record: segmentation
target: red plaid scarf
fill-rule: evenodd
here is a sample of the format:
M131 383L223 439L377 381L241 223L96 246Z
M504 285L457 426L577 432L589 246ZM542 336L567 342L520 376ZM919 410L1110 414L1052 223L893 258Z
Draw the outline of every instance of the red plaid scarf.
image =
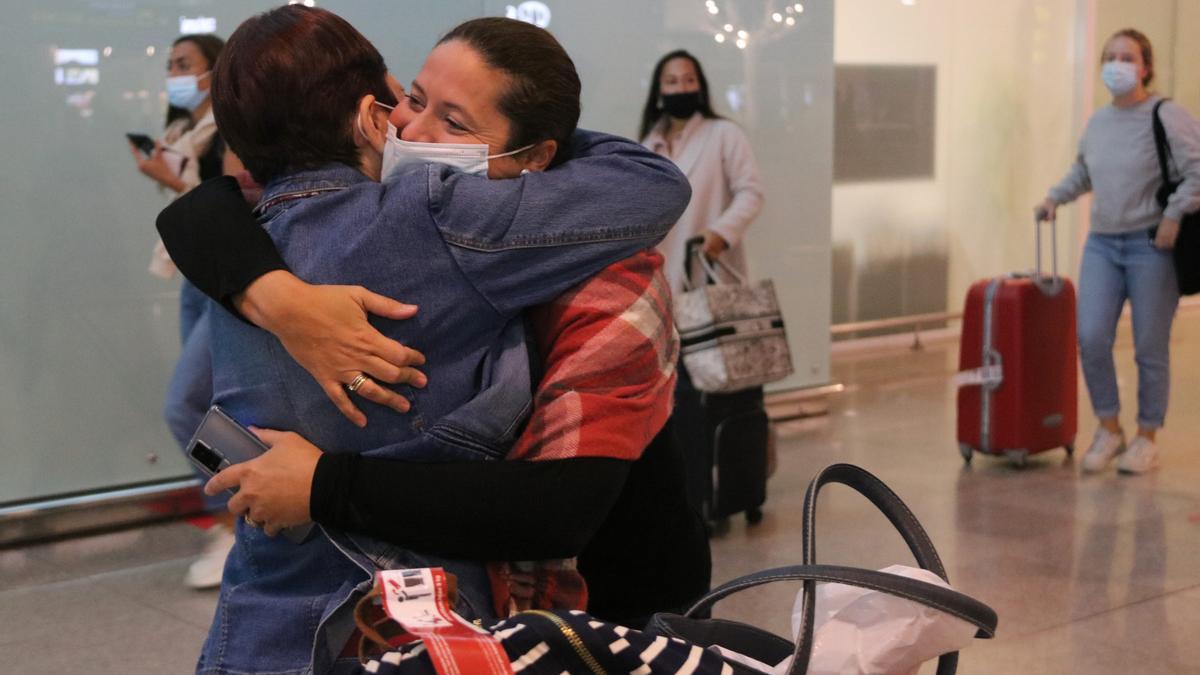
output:
M671 412L679 341L671 317L670 290L662 271L663 259L656 251L648 250L613 265L548 304L532 310L530 316L546 372L535 393L531 420L509 455L509 459L531 461L596 456L635 461L665 423ZM585 584L572 559L489 563L495 607L501 617L527 609L585 609L587 596Z

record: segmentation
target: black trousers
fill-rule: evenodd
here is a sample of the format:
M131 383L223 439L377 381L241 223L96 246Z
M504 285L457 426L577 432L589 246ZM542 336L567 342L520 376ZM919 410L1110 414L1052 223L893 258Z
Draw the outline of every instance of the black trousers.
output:
M697 512L714 521L751 506L758 507L765 498L767 441L769 422L765 413L764 390L760 387L724 394L702 393L694 387L682 362L678 369L674 423L676 443L683 453L689 502ZM730 447L716 448L719 426L724 422L729 426L721 441ZM715 495L713 479L714 467L722 478L721 495Z

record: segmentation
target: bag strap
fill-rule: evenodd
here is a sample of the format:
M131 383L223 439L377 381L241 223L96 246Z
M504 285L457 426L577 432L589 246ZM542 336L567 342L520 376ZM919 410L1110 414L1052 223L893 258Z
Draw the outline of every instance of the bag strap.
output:
M857 466L842 463L826 467L813 478L805 495L802 528L803 560L800 566L767 571L734 580L710 592L687 611L689 618L709 607L718 600L742 589L781 579L800 579L803 583L801 625L788 675L804 675L811 658L815 616L816 583L821 582L847 583L897 595L948 612L977 626L977 637L987 638L993 636L998 618L992 609L963 594L919 581L875 571L816 564L815 529L815 512L818 495L823 487L832 483L840 483L857 491L874 504L899 532L921 567L948 581L944 567L931 540L912 512L896 494L875 476ZM951 675L957 668L957 651L939 657L938 675Z
M902 536L921 567L933 572L943 579L948 580L944 567L931 540L915 516L907 506L890 488L874 475L855 465L840 463L826 467L812 479L806 493L803 509L802 534L803 547L802 564L816 564L815 529L817 496L824 487L832 483L840 483L853 489L868 499L883 513Z
M721 269L738 283L742 285L747 284L744 276L719 258L711 262L703 252L704 236L698 236L686 240L686 254L683 285L683 291L693 290L692 281L692 261L698 260L705 273L707 284L717 284L719 280L717 272L717 268Z
M1163 183L1169 185L1170 179L1168 160L1172 155L1168 139L1160 115L1160 109L1163 104L1169 100L1164 98L1156 103L1153 109L1153 127L1157 156Z
M807 581L838 583L871 589L904 598L947 613L974 625L978 629L975 637L985 639L993 637L998 620L995 611L983 603L960 592L916 579L879 571L832 565L794 565L765 570L730 581L712 590L686 611L685 616L694 618L722 599L740 591L766 584L782 581Z
M692 277L693 279L693 261L698 257L703 257L702 252L702 247L704 239L701 235L687 239L685 246L684 277L682 287L685 292L693 290Z
M839 483L854 489L874 504L887 518L901 535L921 568L931 571L948 582L948 576L931 540L912 512L897 495L880 480L862 468L848 464L834 464L824 469L811 481L805 497L802 525L802 562L807 565L816 564L816 530L815 521L817 498L822 488L831 483ZM805 669L811 657L815 616L816 580L806 580L803 585L801 625L792 664L804 664ZM939 658L938 675L947 675L955 672L957 664L957 652Z

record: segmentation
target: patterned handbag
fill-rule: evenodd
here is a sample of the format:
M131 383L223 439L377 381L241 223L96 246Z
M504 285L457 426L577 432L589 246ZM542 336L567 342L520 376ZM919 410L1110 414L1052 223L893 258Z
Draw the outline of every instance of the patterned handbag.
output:
M355 672L376 675L538 675L628 673L647 675L733 675L734 670L719 654L675 637L653 635L594 618L585 612L573 610L527 610L485 628L469 622L451 610L457 583L453 575L439 568L380 571L374 589L358 602L354 615L361 638L358 643L361 667Z
M715 267L702 253L703 237L696 237L687 242L687 261L683 292L674 298L674 318L681 340L681 357L693 384L700 391L710 393L729 393L760 386L787 377L793 370L784 324L772 281L764 280L750 284L737 272L717 259ZM699 260L707 282L699 287L692 287L692 260ZM716 267L724 271L732 282L720 280Z

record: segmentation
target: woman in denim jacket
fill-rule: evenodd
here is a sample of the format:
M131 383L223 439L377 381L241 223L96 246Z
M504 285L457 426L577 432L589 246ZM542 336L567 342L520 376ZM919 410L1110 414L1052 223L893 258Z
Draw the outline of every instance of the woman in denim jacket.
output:
M413 321L381 323L385 335L418 345L429 358L427 389L404 388L401 393L414 404L412 416L385 409L373 415L371 428L356 427L327 405L325 395L275 338L222 312L213 312L214 400L243 423L294 430L328 448L408 460L491 459L504 455L529 407L529 363L520 311L549 300L610 264L659 241L687 203L686 180L667 163L629 142L596 134L577 134L572 140L577 160L551 173L530 175L515 181L493 181L422 163L377 183L388 142L387 106L394 102L381 56L343 20L325 11L289 5L248 20L232 36L214 78L214 105L229 144L265 189L259 216L292 270L311 283L365 285L392 296L415 300L422 310ZM330 672L350 634L349 605L377 568L441 565L459 575L460 613L472 618L489 618L489 588L481 564L424 556L360 536L322 530L298 546L242 524L228 565L216 616L197 669L201 672ZM554 140L528 153L531 162L554 157Z

